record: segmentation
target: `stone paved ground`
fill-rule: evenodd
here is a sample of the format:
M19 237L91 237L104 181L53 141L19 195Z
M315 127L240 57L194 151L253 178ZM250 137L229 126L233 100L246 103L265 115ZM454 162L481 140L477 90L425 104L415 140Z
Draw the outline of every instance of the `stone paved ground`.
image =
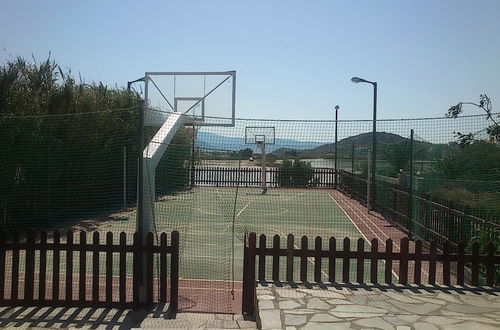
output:
M270 284L266 286L259 285L257 289L257 298L258 312L257 323L263 329L395 329L400 330L421 329L425 330L442 329L500 329L500 290L476 290L469 288L424 287L400 286L385 287L365 286L335 286L306 288L302 286L291 288L287 285L280 287Z
M0 328L25 329L39 329L43 328L58 329L64 328L73 329L133 329L137 328L146 329L256 329L255 322L247 321L240 315L192 313L178 313L176 319L167 319L165 313L160 306L152 311L135 311L116 309L94 308L76 308L22 307L0 307Z

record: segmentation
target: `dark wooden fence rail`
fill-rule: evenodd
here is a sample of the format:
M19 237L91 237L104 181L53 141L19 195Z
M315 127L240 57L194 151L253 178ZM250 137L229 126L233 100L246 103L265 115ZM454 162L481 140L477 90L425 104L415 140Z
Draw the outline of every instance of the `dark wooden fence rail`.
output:
M262 184L262 169L258 167L242 167L244 168L230 167L196 166L194 169L194 185L229 186L260 187ZM307 186L312 187L329 188L334 186L335 174L334 169L328 168L313 168L313 176ZM266 183L268 187L281 187L282 185L279 180L280 168L274 167L268 167L266 170Z
M38 238L34 230L30 230L26 235L26 239L22 241L19 232L14 232L11 240L6 239L6 231L0 231L0 305L7 306L31 305L46 306L83 307L87 306L98 307L136 308L153 303L154 282L159 280L159 295L156 301L165 303L170 300L170 311L176 313L178 305L178 282L179 234L176 230L171 233L170 245L167 244L167 233L160 234L160 244L155 246L153 234L148 232L144 245L140 233L134 233L132 245L127 243L127 235L123 231L119 236L119 244L113 244L113 232L106 233L106 243L102 245L99 231L93 233L91 242L87 242L87 232L79 232L79 242L75 244L73 231L67 233L65 242L61 240L61 234L56 230L49 241L47 231L42 231ZM153 279L153 262L155 255L159 256L159 279ZM146 276L145 297L140 297L140 285L142 276ZM170 255L170 279L167 279L167 255ZM168 283L170 287L170 298L168 299ZM87 268L92 263L92 270ZM19 261L24 259L24 265ZM132 257L132 263L128 257Z
M385 251L379 251L378 240L373 239L369 248L365 249L365 240L360 237L357 241L357 250L351 250L351 241L348 237L343 240L343 249L338 251L336 238L332 237L328 240L328 250L322 250L322 237L316 237L314 241L314 248L310 250L308 237L302 236L300 247L296 247L296 243L293 234L288 235L286 244L287 248L280 248L280 235L273 236L272 247L267 247L267 239L264 234L260 235L258 246L255 232L250 234L245 241L244 258L243 299L242 305L243 312L252 315L254 313L256 281L274 281L279 282L283 275L287 282L322 282L322 273L327 275L329 282L334 283L383 284L393 284L393 261L399 262L399 284L421 284L425 282L434 285L438 282L447 285L451 285L451 263L456 263L456 281L458 285L465 285L465 265L470 263L472 272L471 285L476 286L480 285L480 268L484 267L486 275L484 280L487 286L495 286L496 265L500 264L500 255L494 255L495 247L491 241L487 247L487 253L482 256L479 252L479 242L472 244L472 254L465 254L465 242L458 243L458 253L450 253L449 243L445 243L443 251L438 253L436 241L430 243L430 253L422 252L422 241L415 241L414 253L410 251L408 238L402 238L399 252L393 252L393 240L387 239ZM266 257L272 258L272 270L270 279L266 277ZM422 274L422 262L428 262L428 279L424 281ZM299 278L294 278L294 261L299 258L300 272ZM337 260L341 260L342 269L340 278L336 277ZM379 261L384 261L383 272L383 277L379 278ZM308 272L308 266L309 260L313 260L313 272ZM281 261L285 262L285 274L280 274ZM442 265L442 272L438 272L436 265L439 261ZM369 273L365 271L365 260L369 261ZM351 261L355 263L355 272L350 272L353 265ZM413 269L413 276L409 278L409 269ZM441 275L442 279L437 279L437 275ZM321 266L328 264L328 268ZM309 279L310 274L314 275Z
M488 230L500 232L500 225L440 204L419 196L413 195L406 191L396 188L385 182L377 182L376 186L377 192L377 198L374 202L375 207L389 219L394 222L397 226L413 236L429 241L435 240L441 249L445 242L449 241L453 249L456 249L460 241L469 241L474 237L478 235L479 231ZM367 180L345 171L339 171L339 189L345 193L359 200L366 201Z

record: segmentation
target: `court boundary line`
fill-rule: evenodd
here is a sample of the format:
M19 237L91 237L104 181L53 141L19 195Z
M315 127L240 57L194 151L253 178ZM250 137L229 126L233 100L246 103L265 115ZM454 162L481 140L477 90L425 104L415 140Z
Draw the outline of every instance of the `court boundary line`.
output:
M329 191L327 191L327 193L334 202L343 212L358 230L370 246L371 248L371 241L369 240L350 216L338 202L331 195ZM385 242L383 242L379 235L378 235L371 229L372 228L365 223L364 223L367 227L377 238L380 241L385 245ZM399 281L399 276L395 271L393 267L391 267L391 271L398 281ZM372 223L378 230L378 226ZM381 260L386 264L385 260ZM398 245L398 249L400 249L399 247Z
M307 259L311 264L314 268L315 267L315 263L313 257L307 257ZM300 249L295 242L295 234L294 237L294 245L295 249L299 250ZM327 278L329 277L322 268L321 270L321 273ZM288 237L280 230L278 232L284 237ZM267 240L267 235L266 238ZM293 274L293 269L292 272Z
M352 211L357 214L358 213L362 213L365 218L384 236L388 239L393 239L390 237L376 224L358 207L354 204L347 201L348 197L344 194L342 192L338 191L339 194L341 194L343 199L344 199L351 209L356 209ZM393 240L393 243L396 248L400 251L401 249L398 243L400 242L398 242ZM429 275L429 274L423 266L421 270L425 274ZM371 228L363 221L360 216L360 220L364 222L365 225L369 228ZM391 223L385 219L386 218L382 216L383 219L389 223ZM381 242L385 245L384 241L380 240L380 237L378 237ZM412 242L410 239L410 243Z

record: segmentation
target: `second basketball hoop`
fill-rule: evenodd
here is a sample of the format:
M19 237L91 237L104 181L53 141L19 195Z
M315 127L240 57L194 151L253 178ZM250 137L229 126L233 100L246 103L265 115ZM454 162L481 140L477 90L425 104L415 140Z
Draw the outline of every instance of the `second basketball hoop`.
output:
M245 144L256 144L259 148L261 152L261 164L262 170L261 174L263 194L267 193L266 153L266 145L275 145L275 127L245 127Z

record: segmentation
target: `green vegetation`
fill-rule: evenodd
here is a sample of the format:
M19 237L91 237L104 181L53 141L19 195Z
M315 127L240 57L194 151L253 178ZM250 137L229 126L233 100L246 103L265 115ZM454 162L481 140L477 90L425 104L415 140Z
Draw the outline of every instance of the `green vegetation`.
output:
M192 162L199 163L199 157L196 153L192 153L193 147L192 149L193 130L190 128L181 128L176 134L162 157L156 169L156 185L162 187L161 191L157 191L157 193L163 194L185 188L189 185L190 174L189 171Z
M0 130L2 134L0 141L0 226L6 229L28 227L56 227L63 222L93 213L100 214L123 204L123 178L124 148L126 152L127 200L135 201L136 187L139 121L138 111L139 95L135 92L116 87L110 88L101 83L76 82L70 71L62 68L49 58L41 63L33 63L20 58L0 66ZM192 130L182 129L176 135L160 163L157 179L167 191L184 188L189 182L189 168L193 156L191 152ZM146 133L150 137L155 133L149 129Z
M498 170L500 165L500 145L486 141L475 141L459 148L455 148L449 151L438 164L437 170L442 179L467 180L500 181L500 171Z
M278 181L281 187L306 187L310 182L313 176L313 170L311 164L304 162L299 161L299 159L294 160L296 161L284 160L280 166L280 170L278 173Z

